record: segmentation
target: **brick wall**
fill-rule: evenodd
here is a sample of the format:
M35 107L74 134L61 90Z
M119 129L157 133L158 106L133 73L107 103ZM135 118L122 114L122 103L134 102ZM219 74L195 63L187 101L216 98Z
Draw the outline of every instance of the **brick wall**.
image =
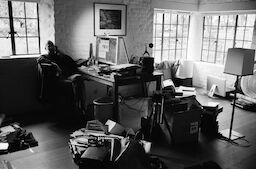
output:
M75 59L82 58L88 58L89 54L89 44L93 42L94 53L95 55L95 41L93 25L93 0L75 0L71 1L67 0L55 0L55 23L56 43L59 48L65 52L70 55ZM108 3L112 3L127 4L127 36L124 37L128 52L129 56L134 55L142 55L144 51L144 44L152 42L153 16L153 10L151 6L151 1L149 0L110 0L106 1L102 0L96 2ZM125 50L123 46L121 46L121 50ZM125 57L123 53L121 57Z
M92 42L95 55L95 44L96 38L94 37L93 16L93 6L94 0L55 0L54 9L55 7L55 34L56 44L59 48L59 49L73 57L74 60L81 58L85 59L89 57L89 46ZM153 21L153 10L151 6L151 0L99 0L96 2L109 3L127 4L127 34L124 38L127 48L129 56L134 55L140 56L144 53L145 43L152 43ZM98 98L99 94L102 96L106 94L106 87L102 86L92 82L86 82L86 90L87 100L91 103L96 94ZM122 62L125 60L124 47L121 43L121 57L120 61Z
M40 34L41 52L44 53L45 53L45 45L47 41L48 40L52 40L54 43L55 39L55 35L54 20L54 0L40 0L39 5L39 13L40 23L39 21L40 27Z

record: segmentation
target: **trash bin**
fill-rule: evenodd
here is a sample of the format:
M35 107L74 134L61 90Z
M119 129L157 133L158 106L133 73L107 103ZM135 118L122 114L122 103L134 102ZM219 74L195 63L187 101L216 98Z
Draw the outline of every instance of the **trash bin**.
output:
M94 107L94 117L97 121L98 120L104 124L105 124L105 122L109 119L113 119L113 102L112 98L108 97L101 97L99 98L98 98L93 101Z

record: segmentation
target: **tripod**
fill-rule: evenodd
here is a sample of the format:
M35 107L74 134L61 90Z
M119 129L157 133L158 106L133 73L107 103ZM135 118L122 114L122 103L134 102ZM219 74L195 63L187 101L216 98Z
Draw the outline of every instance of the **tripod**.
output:
M159 127L160 124L165 124L167 128L169 134L172 140L172 138L173 138L171 130L164 112L164 96L161 92L157 91L156 91L153 96L152 98L153 104L152 113L151 113L149 118L150 120L150 125L149 138L152 140L154 128Z

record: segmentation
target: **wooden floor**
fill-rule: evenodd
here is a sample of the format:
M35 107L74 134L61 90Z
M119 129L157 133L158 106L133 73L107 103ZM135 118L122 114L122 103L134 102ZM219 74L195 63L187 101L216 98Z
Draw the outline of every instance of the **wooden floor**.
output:
M200 135L198 145L192 145L188 144L181 146L173 146L169 144L153 144L152 149L152 153L158 155L167 165L169 169L181 169L187 166L200 163L211 160L216 162L224 169L252 169L256 168L256 119L256 112L244 111L236 107L234 125L235 130L245 135L245 139L250 143L240 140L239 143L240 146L232 144L223 140L217 139L209 139L201 134ZM39 142L39 146L35 147L30 150L29 149L3 155L0 155L0 160L9 160L15 169L75 169L79 168L73 163L69 150L67 142L71 132L84 126L84 123L64 122L59 122L56 120L40 120L23 126L27 131L31 131ZM214 99L210 99L206 97L203 91L198 91L197 98L199 102L204 103L211 101L218 102L224 107L224 111L218 116L219 126L220 130L229 128L232 106L231 108L230 101L218 98ZM243 147L243 145L251 145L248 147ZM48 114L48 119L52 118Z

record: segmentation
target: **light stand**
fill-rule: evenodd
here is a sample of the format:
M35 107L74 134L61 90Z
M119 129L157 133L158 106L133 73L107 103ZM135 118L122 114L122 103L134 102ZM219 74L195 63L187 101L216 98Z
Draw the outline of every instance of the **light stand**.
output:
M228 51L224 69L224 73L230 74L232 75L236 75L235 89L234 93L234 97L232 111L230 126L230 127L231 128L220 131L220 134L224 137L231 141L245 137L245 136L233 130L234 112L235 112L236 100L238 85L238 81L240 76L251 75L253 74L255 52L255 50L251 49L235 48L229 48Z
M219 132L223 135L222 136L228 139L233 141L234 140L242 138L246 137L245 136L237 132L232 130L233 126L234 114L235 110L236 98L237 93L238 83L239 76L237 74L236 78L235 87L234 96L233 103L232 112L230 125L230 129L226 129Z

